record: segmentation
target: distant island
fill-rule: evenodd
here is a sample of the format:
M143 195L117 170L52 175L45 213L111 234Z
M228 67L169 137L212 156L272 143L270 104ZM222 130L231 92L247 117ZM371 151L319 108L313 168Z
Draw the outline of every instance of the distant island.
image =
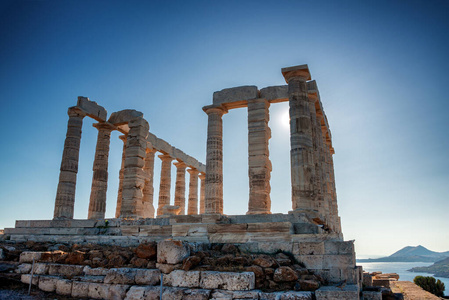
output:
M449 278L449 257L445 258L445 259L435 262L433 265L425 267L415 267L407 271L416 272L420 272L431 273L434 275L432 276Z
M437 262L449 258L449 251L443 252L435 252L428 249L420 245L415 247L411 246L405 247L389 256L375 259L370 258L368 259L357 259L357 262ZM433 266L429 266L429 268Z

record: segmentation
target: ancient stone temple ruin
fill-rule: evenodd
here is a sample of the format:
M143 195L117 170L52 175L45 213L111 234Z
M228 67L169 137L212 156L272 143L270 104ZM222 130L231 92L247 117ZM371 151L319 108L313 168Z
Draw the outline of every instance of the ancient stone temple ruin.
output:
M76 244L116 245L131 247L157 242L157 272L172 276L182 268L185 276L200 276L196 283L177 278L167 282L167 287L206 290L208 296L196 298L174 298L170 295L167 299L314 299L360 299L362 268L356 267L353 241L344 242L338 212L332 156L334 152L331 133L316 83L311 77L307 64L281 69L287 85L265 87L245 86L224 89L213 94L213 104L203 107L208 119L206 154L205 165L151 133L142 112L127 110L112 113L108 118L104 108L84 97L79 97L76 106L69 108L69 118L55 203L53 220L16 221L16 227L5 229L11 240ZM223 210L223 163L222 117L231 110L245 107L248 112L248 146L249 188L248 209L245 215L224 215ZM291 210L283 214L271 214L270 182L271 166L268 149L271 132L268 125L270 105L289 101L290 125L290 146L292 205ZM85 116L95 119L98 136L93 168L92 185L87 220L73 220L76 182L82 124ZM184 265L192 253L216 249L214 245L229 249L236 249L231 256L237 259L236 253L248 255L283 255L284 263L260 265L249 272L216 276L217 270L211 267L211 263L196 262L200 271L188 271ZM110 138L113 129L124 133L120 138L124 141L115 219L105 219L106 202L116 199L106 199L108 176L108 158ZM313 289L301 287L295 292L291 283L274 284L273 276L287 260L302 266L305 273L291 275L298 280L298 276L318 276L323 283ZM161 162L159 195L156 202L153 192L154 164L156 151ZM176 166L175 199L170 199L171 169ZM140 282L136 280L128 283L123 295L127 295ZM237 287L227 281L228 275L242 283ZM249 291L252 296L242 297L231 291ZM114 282L101 281L102 286L110 291ZM176 254L176 259L166 259L164 251ZM215 285L207 283L209 279L228 282ZM264 289L274 288L275 293L267 293ZM186 183L186 170L189 174L189 184ZM217 293L224 293L227 297L219 297ZM184 196L188 186L188 199Z

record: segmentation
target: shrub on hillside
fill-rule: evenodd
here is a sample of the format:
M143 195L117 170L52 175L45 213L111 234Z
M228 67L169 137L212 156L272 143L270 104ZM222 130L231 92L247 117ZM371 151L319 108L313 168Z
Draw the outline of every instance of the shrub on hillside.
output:
M444 283L439 280L437 280L433 277L429 276L423 277L425 276L416 276L414 279L414 283L422 288L427 291L435 295L440 297L444 296L444 293L445 287Z

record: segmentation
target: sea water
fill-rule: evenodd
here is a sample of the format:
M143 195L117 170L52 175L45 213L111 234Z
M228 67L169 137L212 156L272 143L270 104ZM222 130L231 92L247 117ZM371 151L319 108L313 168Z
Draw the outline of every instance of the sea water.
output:
M409 281L413 282L413 279L417 276L433 276L433 274L427 273L418 272L414 272L406 271L414 267L419 267L432 265L432 263L426 262L357 262L357 266L363 266L363 270L367 272L371 272L380 271L383 273L396 273L400 276L399 281ZM445 285L445 290L444 294L449 296L449 278L435 277L437 279L441 280Z

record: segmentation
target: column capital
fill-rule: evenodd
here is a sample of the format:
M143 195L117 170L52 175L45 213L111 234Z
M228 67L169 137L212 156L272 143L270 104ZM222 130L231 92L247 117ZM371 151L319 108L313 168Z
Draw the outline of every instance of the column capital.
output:
M175 159L168 154L162 154L157 156L163 161L171 161Z
M127 135L120 135L119 138L120 139L126 144L127 139Z
M297 78L304 81L311 80L311 77L307 63L303 65L294 66L290 67L282 68L281 71L287 83L293 78Z
M74 106L75 107L71 107L68 109L68 113L69 117L78 117L83 118L88 114L78 107Z
M117 129L117 127L107 122L104 122L100 123L95 123L91 125L99 130L103 130L112 131Z
M183 169L184 167L184 170L187 166L184 162L180 161L177 161L173 163L176 167L178 169Z
M200 173L199 172L196 168L189 167L191 168L187 169L187 172L192 175L196 175Z
M227 113L228 111L226 108L220 105L211 105L207 106L204 106L203 109L204 112L209 115L212 114L217 114L221 116Z
M207 175L203 172L200 172L198 176L201 180L205 180L206 176Z

